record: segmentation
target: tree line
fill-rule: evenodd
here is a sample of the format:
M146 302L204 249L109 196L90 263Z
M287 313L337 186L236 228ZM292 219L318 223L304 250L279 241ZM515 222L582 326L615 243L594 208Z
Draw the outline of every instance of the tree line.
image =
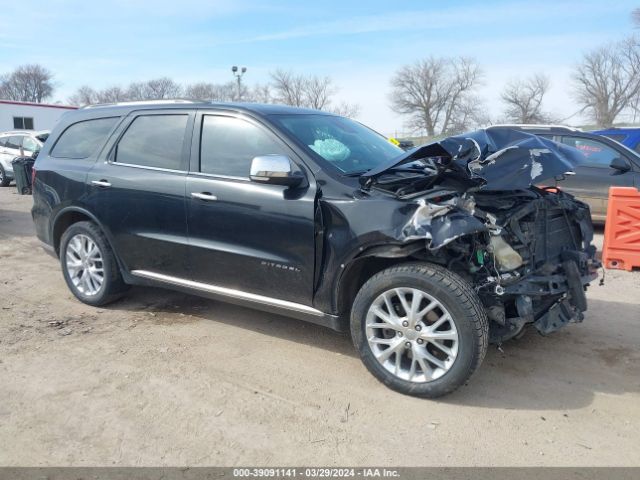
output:
M429 136L450 134L493 123L545 123L562 121L543 108L543 101L550 87L549 76L541 72L528 77L508 80L501 91L502 113L498 118L489 118L484 99L478 94L484 80L484 70L475 59L468 57L443 57L431 56L400 68L391 76L389 102L391 109L407 118L406 126L414 131L424 131ZM289 70L278 69L270 73L268 82L251 86L242 83L240 89L234 81L221 83L201 82L182 85L167 77L98 89L84 85L67 99L70 104L80 106L99 103L177 98L191 98L209 101L238 101L283 104L329 111L352 117L358 116L360 105L335 100L338 89L331 77L299 74ZM585 53L574 69L572 77L572 93L579 113L585 115L599 127L609 127L624 114L632 114L634 119L640 112L640 40L633 36L623 40L605 45ZM36 64L20 66L13 72L0 76L0 98L21 101L42 102L52 98L55 88L54 76L48 69Z
M297 74L291 71L278 69L270 73L270 81L263 84L256 84L250 87L243 83L239 86L233 81L222 83L200 82L182 85L168 77L164 77L138 82L132 82L126 86L114 85L99 90L87 85L81 86L67 99L68 103L76 106L127 101L156 100L182 98L197 99L207 101L228 102L235 101L284 104L299 107L330 111L344 116L355 117L359 112L361 106L347 102L336 102L335 97L338 89L331 77L325 76ZM0 76L0 98L11 100L40 103L51 98L55 89L54 74L43 67L35 64L19 66L14 72Z

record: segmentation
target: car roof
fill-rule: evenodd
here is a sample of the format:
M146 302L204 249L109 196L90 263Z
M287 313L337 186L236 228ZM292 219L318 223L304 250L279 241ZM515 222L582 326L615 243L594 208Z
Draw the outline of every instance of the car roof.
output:
M108 104L104 104L90 105L82 108L77 112L90 111L100 111L106 113L113 113L145 109L163 109L184 108L186 107L207 109L214 108L218 108L226 110L250 112L258 115L287 114L315 114L334 115L330 113L323 111L277 104L246 103L244 102L213 102L196 100L178 99L172 100L159 100L145 101L123 102Z
M636 133L640 132L640 127L609 127L611 128L600 129L590 131L593 133L605 133L603 132L612 133L617 133L615 132L624 133Z
M26 135L30 136L37 137L44 134L48 134L51 132L47 130L33 131L35 130L9 130L11 131L0 132L0 136L17 135Z
M504 128L520 130L527 132L537 131L543 133L580 133L584 131L579 128L564 125L542 124L498 124L487 127L490 129L502 129Z

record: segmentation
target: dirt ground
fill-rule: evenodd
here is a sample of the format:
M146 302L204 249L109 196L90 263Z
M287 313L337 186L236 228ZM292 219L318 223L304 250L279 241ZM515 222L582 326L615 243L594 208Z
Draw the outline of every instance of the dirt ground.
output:
M529 331L522 339L505 344L503 354L492 347L480 369L467 385L443 400L432 401L410 398L387 390L364 369L347 336L299 321L164 290L133 288L126 299L100 310L83 305L69 294L57 263L38 246L30 216L31 197L16 195L14 187L0 189L0 465L26 466L153 465L308 465L393 466L436 465L465 466L546 465L569 466L640 465L640 273L608 271L605 286L591 286L586 320L546 338Z

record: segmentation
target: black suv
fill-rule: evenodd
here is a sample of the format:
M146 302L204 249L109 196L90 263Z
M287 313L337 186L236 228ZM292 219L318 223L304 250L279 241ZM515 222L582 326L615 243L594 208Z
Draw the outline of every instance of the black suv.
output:
M527 324L546 334L583 317L586 285L597 276L589 208L568 194L533 187L531 182L570 170L581 155L574 149L518 131L477 131L405 152L357 122L327 113L272 105L164 102L89 107L64 115L35 161L33 216L39 238L60 260L64 277L75 297L90 305L102 305L119 297L129 285L162 286L283 314L349 332L367 368L387 386L404 393L428 397L443 395L463 384L481 363L489 341L500 342L520 334Z

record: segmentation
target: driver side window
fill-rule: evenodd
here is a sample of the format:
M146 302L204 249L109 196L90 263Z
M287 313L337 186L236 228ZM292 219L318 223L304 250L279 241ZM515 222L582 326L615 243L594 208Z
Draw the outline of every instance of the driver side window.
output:
M245 178L249 178L250 168L253 158L257 156L272 154L290 155L285 150L270 133L247 121L238 118L212 115L203 115L200 151L200 172L215 175Z
M594 140L577 137L567 137L562 138L562 143L578 149L587 159L585 165L594 167L609 168L612 160L621 156L618 152L606 145L600 142Z

